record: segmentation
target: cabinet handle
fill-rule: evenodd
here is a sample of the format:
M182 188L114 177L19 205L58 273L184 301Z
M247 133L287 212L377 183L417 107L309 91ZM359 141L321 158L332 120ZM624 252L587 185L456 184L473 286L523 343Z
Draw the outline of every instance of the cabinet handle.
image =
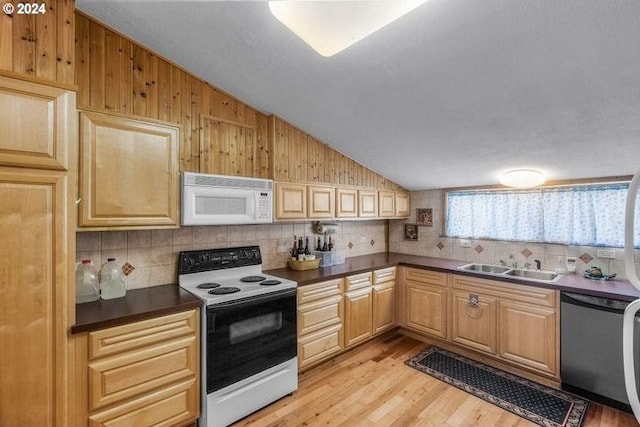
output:
M479 296L476 294L469 294L468 303L465 308L465 311L468 316L473 319L479 319L482 317L483 313L482 307L480 305Z

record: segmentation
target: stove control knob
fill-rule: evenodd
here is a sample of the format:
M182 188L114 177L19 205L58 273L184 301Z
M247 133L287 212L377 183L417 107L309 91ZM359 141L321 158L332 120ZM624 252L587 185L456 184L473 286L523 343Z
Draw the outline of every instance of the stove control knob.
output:
M203 264L207 262L209 257L208 258L208 254L204 253L205 254L199 254L198 256L198 260L199 264Z

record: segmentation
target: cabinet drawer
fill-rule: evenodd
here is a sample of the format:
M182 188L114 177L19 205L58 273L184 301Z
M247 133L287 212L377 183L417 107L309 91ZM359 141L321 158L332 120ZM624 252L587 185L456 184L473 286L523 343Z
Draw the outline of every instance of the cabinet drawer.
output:
M334 296L341 295L342 290L341 289L342 279L336 279L314 284L302 286L298 288L298 304L301 305L316 300Z
M89 360L114 354L187 335L195 336L197 332L198 315L195 309L170 315L124 325L89 333Z
M298 342L298 354L300 367L303 367L326 358L342 350L342 324L337 324L301 337Z
M196 380L190 379L166 388L104 411L93 414L89 417L89 427L104 427L159 426L167 427L184 424L193 421L198 415L198 404Z
M427 270L412 268L406 268L405 273L405 281L413 281L437 286L446 287L447 285L447 274L445 273Z
M144 348L113 356L89 363L89 401L91 411L122 400L131 398L135 396L189 377L195 378L198 357L197 340L195 336L187 336L167 342L152 345Z
M337 323L341 323L341 309L342 297L338 295L330 298L320 300L307 304L298 306L298 330L300 335L306 334L318 329Z
M376 284L384 282L391 281L395 280L396 274L396 267L384 268L386 269L375 270L373 273L373 283Z
M347 292L372 286L372 273L364 273L362 274L354 275L346 277L345 281L346 287L345 291Z

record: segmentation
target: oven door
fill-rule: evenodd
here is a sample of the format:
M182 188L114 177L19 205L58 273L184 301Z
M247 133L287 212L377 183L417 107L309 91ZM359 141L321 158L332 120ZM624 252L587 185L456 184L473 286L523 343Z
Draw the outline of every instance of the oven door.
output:
M296 289L289 289L207 307L206 358L207 393L211 393L272 367L292 359L297 356L297 326Z

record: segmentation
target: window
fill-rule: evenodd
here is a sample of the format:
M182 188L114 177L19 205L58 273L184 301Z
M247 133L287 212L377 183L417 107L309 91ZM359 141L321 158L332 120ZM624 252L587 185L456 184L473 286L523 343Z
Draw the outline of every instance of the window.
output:
M624 247L624 212L628 183L602 184L546 187L530 190L479 190L447 191L446 196L446 233L448 237L476 238L557 243L573 245L619 247ZM640 246L640 231L638 225L640 214L640 204L637 200L635 237L636 247Z

